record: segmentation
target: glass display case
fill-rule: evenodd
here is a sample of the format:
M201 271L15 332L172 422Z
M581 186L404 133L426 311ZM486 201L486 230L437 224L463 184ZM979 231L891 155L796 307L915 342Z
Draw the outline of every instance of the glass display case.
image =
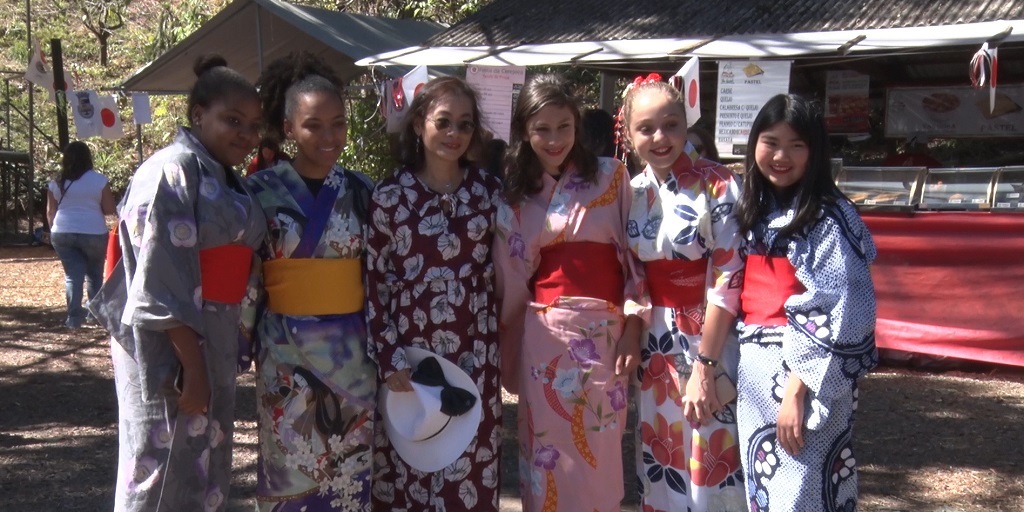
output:
M1024 211L1024 176L1024 166L1002 167L997 174L993 191L992 210L1011 210Z
M862 210L882 210L909 211L914 209L918 196L918 191L927 172L926 167L869 167L843 166L839 171L836 181L840 189Z
M993 189L998 168L933 168L928 171L925 177L924 184L920 192L919 209L926 210L986 210L990 208Z

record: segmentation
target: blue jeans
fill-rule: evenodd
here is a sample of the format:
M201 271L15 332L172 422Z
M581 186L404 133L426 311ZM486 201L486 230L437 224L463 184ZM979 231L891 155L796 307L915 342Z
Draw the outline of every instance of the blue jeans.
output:
M74 328L80 327L85 322L87 311L82 307L84 282L88 283L88 299L94 298L102 283L107 238L105 234L98 235L75 233L51 233L51 243L63 265L65 276L65 287L67 307L67 317L65 325Z

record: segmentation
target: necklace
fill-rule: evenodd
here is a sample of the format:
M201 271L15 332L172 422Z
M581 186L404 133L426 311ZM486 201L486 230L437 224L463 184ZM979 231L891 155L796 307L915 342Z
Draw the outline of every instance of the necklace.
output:
M423 170L420 174L421 179L428 188L438 193L443 194L451 193L451 192L456 186L462 182L463 178L461 173L453 178L443 181L424 171Z
M439 204L443 213L449 217L453 217L456 211L457 198L453 191L463 180L463 176L461 172L453 179L442 182L425 171L419 175L427 188L439 194Z

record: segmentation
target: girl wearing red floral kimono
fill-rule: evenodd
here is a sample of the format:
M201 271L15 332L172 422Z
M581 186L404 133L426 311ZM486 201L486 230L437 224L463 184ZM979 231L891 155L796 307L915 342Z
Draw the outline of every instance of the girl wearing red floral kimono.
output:
M741 239L733 212L739 193L738 180L729 170L715 162L700 158L687 137L684 99L681 93L655 75L635 81L625 96L622 112L624 132L633 152L648 164L632 181L633 199L627 231L631 249L644 264L651 297L652 310L650 326L643 338L638 392L637 463L640 497L646 511L683 510L746 512L734 402L719 392L735 392L738 345L733 329L738 308L743 265L739 252Z

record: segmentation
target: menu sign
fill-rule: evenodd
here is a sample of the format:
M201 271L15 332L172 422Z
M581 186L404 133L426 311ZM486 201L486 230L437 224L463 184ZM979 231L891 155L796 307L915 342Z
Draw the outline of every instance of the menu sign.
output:
M513 107L525 80L525 67L515 66L486 66L470 65L467 69L466 80L477 91L480 101L479 107L481 112L483 127L494 134L494 138L508 140L510 133L510 124Z
M869 122L870 105L869 100L869 76L853 71L839 70L827 72L826 91L825 120L829 132L835 134L851 134L868 132L870 127Z
M720 61L717 97L716 145L723 158L746 155L747 150L746 145L752 123L762 106L772 97L778 94L788 92L791 62L787 61Z
M885 136L890 137L908 137L919 132L932 137L1024 137L1024 84L1006 86L1000 85L996 90L994 110L990 110L988 89L974 89L968 86L950 87L892 88L887 90Z

